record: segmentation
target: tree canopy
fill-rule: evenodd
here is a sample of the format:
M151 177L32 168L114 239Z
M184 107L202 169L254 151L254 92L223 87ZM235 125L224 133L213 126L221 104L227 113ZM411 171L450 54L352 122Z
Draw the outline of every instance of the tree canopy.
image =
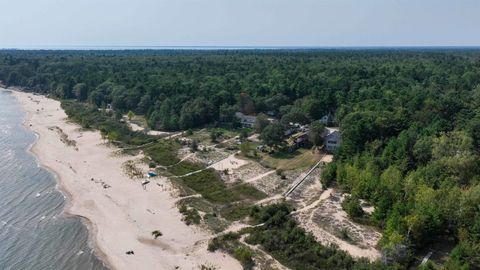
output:
M357 199L368 201L376 209L368 218L370 223L384 232L380 246L391 260L402 260L400 254L411 254L445 238L454 238L456 246L445 264L446 269L478 268L480 257L480 169L480 51L476 49L375 49L369 50L293 50L193 51L0 51L0 79L6 86L20 86L35 92L50 94L61 99L76 100L94 107L104 107L110 104L117 113L133 112L145 116L150 127L165 130L182 130L207 125L220 125L239 126L235 115L236 110L248 115L274 115L280 122L261 127L263 140L272 146L283 142L284 125L290 122L309 123L331 113L341 129L342 145L336 155L334 164L329 165L323 174L322 182L326 185L335 184L354 198L345 208L357 213ZM79 114L78 119L88 126L95 124L95 119ZM131 138L128 130L124 135L111 131L107 136ZM102 121L103 125L116 126L109 121Z

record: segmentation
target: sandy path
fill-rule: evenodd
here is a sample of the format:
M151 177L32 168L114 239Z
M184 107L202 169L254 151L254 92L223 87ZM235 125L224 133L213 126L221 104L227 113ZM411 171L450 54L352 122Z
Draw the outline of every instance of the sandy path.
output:
M173 189L166 178L153 178L153 182L162 183L163 189L152 182L145 191L138 180L133 180L123 173L122 164L133 158L129 156L113 157L114 149L104 145L99 132L80 131L78 126L65 121L66 116L58 101L21 92L13 92L27 114L25 125L37 133L40 137L31 150L37 157L42 165L55 172L63 191L69 198L66 213L84 217L90 221L90 229L95 249L113 269L196 269L202 264L214 266L218 269L241 269L240 264L229 256L219 252L211 253L206 250L206 241L196 244L199 240L210 238L210 234L194 227L189 227L181 221L181 216L175 206L176 199L171 196ZM78 150L61 142L59 134L49 127L60 127L70 140L75 140ZM164 234L155 241L150 234L154 230L159 230ZM112 187L106 189L97 182L102 181ZM125 255L126 250L133 250L136 255Z
M240 159L234 156L240 152L238 152L230 155L226 158L209 166L208 168L212 168L219 171L228 170L238 169L240 167L249 163L247 160Z
M243 182L245 183L251 183L259 180L263 178L276 172L275 170L270 170L272 171L269 171L265 173L259 175L249 179L245 181Z
M284 201L285 199L283 195L279 194L271 197L268 197L259 201L256 202L255 205L259 205L264 206L262 205L267 205Z
M141 132L145 131L145 128L127 119L129 118L127 117L122 118L124 119L132 131L141 131ZM148 130L147 133L148 135L155 136L168 136L172 134L172 132L161 131L155 130Z
M144 128L132 122L127 120L127 123L131 130L134 131L144 131Z
M379 233L373 231L367 227L355 223L354 229L356 229L365 234L361 236L367 238L356 245L341 239L324 228L314 221L316 215L318 215L318 207L329 199L335 191L331 188L324 191L316 201L305 207L292 213L297 219L301 227L302 227L307 231L312 233L318 241L325 245L331 243L337 244L339 248L347 252L355 258L365 257L371 260L375 260L379 259L381 254L375 247L381 236ZM343 220L344 225L348 219L346 213L336 211L332 211L332 213L327 213L326 215L334 217L339 220ZM374 235L373 239L368 239L367 233Z
M303 212L306 212L316 208L320 203L329 198L334 189L330 188L324 191L323 191L319 198L320 199L318 199L312 203L306 206L305 207L291 213L293 215Z

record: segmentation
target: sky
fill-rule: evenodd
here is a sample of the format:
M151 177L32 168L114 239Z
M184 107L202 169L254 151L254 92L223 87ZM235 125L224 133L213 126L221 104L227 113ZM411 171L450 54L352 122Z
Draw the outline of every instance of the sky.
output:
M0 48L37 48L106 46L238 46L345 47L368 46L480 46L480 0L0 0Z

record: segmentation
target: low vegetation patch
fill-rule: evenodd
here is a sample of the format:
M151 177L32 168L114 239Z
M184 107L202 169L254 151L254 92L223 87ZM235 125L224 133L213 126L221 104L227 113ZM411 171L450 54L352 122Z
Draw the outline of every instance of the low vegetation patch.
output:
M198 210L207 213L212 213L215 211L216 205L201 197L190 197L184 199L180 201L180 204L185 204Z
M240 234L231 232L215 238L210 241L208 246L208 250L212 252L217 250L221 250L231 255L239 261L242 265L244 269L252 269L255 265L253 258L254 254L252 250L248 247L240 242Z
M325 246L317 242L314 237L303 229L299 227L297 223L290 215L291 210L289 206L285 204L276 204L261 208L256 207L252 209L251 216L258 224L265 224L262 226L256 227L250 230L250 234L246 239L247 243L254 245L261 245L264 250L268 252L277 260L284 265L292 269L300 269L304 270L317 269L397 269L396 266L383 265L379 262L370 263L367 259L354 260L347 252L338 249L334 246Z
M268 196L265 193L259 190L253 186L249 184L242 184L234 186L230 190L231 192L238 195L242 200L259 200L264 199Z
M100 110L95 106L77 102L64 100L62 103L62 107L70 119L79 124L84 128L89 129L91 128L99 130L102 134L102 136L111 141L121 145L130 145L137 146L149 143L155 141L153 137L146 135L141 132L132 131L125 123L120 122L121 116L116 114L111 111Z
M221 204L230 203L242 200L256 200L265 198L266 194L258 190L253 186L245 184L236 186L232 188L228 188L216 171L212 169L208 169L182 178L183 183L189 187L202 195L202 197L214 203L219 203Z
M222 216L223 217L229 221L234 221L239 220L248 216L251 210L251 206L243 203L232 203L222 208L220 212Z
M183 220L187 225L196 224L200 224L201 219L202 219L197 210L193 208L189 208L185 205L182 205L179 210L182 215L183 213Z
M204 168L202 165L195 163L189 162L185 162L185 161L168 168L168 171L172 174L177 176L181 176L192 172L200 170Z
M352 244L356 244L357 240L353 238L348 228L341 228L336 234L339 238L348 242Z
M143 152L150 157L154 162L163 166L167 166L172 165L180 161L177 156L177 152L179 147L177 144L170 141L165 141L161 140L158 142L151 146L147 147Z
M183 178L183 182L190 188L201 194L204 198L212 202L217 203L226 203L235 201L239 200L239 196L232 192L228 191L225 184L221 179L219 175L212 169L208 169L203 171L202 171Z
M208 213L203 217L203 221L206 227L215 233L219 233L223 231L228 227L229 223L215 214L212 214Z
M308 149L299 149L292 153L285 151L277 152L273 154L261 153L262 158L261 163L270 168L285 170L290 170L304 168L308 168L314 165L318 161L319 155L315 153Z

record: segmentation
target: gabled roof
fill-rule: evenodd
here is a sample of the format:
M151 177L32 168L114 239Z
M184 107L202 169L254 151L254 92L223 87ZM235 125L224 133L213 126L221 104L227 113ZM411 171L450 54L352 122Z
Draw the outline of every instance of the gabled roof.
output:
M238 119L239 118L245 122L252 122L252 123L256 121L256 117L254 116L246 115L240 112L236 112L235 115Z
M323 134L324 137L329 136L335 133L340 133L339 128L335 128L327 127L325 129L324 136Z

